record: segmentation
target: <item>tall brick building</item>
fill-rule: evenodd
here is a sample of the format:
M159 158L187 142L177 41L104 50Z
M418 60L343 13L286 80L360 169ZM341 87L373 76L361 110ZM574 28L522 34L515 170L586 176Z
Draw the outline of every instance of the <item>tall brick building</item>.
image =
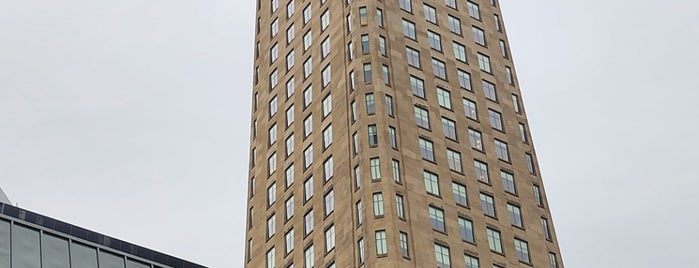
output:
M258 0L257 13L246 247L246 267L536 267L564 267L544 190L498 2L489 0Z

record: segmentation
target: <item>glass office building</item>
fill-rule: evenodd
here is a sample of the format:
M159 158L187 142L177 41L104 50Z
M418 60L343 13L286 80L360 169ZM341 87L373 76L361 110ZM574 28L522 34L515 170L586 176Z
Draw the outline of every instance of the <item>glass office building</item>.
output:
M206 267L152 250L82 228L48 217L0 202L0 268L204 268Z

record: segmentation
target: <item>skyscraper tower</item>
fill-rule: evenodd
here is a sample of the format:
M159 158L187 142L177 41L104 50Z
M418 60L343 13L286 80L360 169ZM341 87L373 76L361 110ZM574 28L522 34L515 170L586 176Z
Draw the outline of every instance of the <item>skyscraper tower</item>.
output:
M491 0L257 0L257 13L246 247L246 267L545 267L563 267L542 181L538 171L535 153L498 3Z

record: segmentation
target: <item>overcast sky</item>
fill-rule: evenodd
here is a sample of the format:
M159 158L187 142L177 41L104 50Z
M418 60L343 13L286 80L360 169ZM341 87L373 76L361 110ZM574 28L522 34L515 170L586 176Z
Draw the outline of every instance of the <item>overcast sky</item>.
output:
M254 19L254 0L138 0L105 1L83 0L1 0L0 11L0 183L12 200L22 207L125 240L215 268L243 266L244 232ZM543 0L500 0L562 252L566 267L699 267L696 254L699 237L699 177L695 168L699 163L699 113L697 109L699 64L699 4L689 0L601 0L579 1Z

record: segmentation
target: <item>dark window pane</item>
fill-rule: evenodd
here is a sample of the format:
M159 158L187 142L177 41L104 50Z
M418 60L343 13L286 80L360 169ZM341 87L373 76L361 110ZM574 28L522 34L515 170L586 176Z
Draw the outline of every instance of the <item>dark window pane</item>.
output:
M71 258L72 268L93 268L97 267L97 254L96 249L86 246L79 244L72 243L71 246Z
M34 230L17 225L13 225L12 230L12 267L31 268L41 268L40 257L40 241L39 232Z
M42 258L43 268L70 268L69 251L69 244L67 240L57 237L49 235L44 234L42 237Z

